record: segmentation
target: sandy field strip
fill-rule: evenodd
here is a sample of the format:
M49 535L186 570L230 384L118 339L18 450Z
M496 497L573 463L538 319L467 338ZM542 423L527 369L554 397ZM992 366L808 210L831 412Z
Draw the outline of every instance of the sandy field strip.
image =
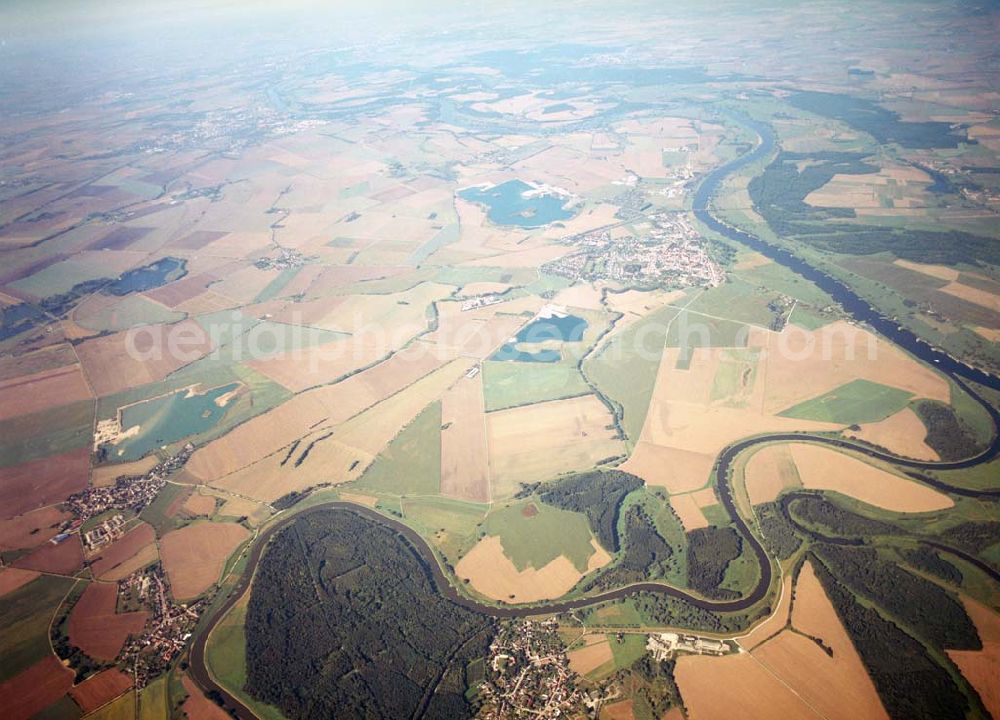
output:
M823 720L823 716L817 713L748 653L720 657L683 655L676 661L675 678L690 720L719 720L733 717L736 711L741 720Z
M198 522L168 533L159 541L164 570L170 582L173 595L179 601L189 600L201 594L219 580L226 561L233 551L250 536L249 530L240 525L232 523Z
M939 265L919 263L897 258L894 262L895 265L939 279L951 282L957 280L960 274L959 270L955 268Z
M807 443L793 443L789 445L801 482L805 488L836 491L877 507L896 512L928 512L953 507L955 502L939 491L881 469L848 455L829 448Z
M798 473L787 444L772 444L756 450L746 464L744 472L747 491L751 504L755 505L775 500L783 489L800 485Z
M979 694L988 712L995 718L1000 717L1000 614L970 598L963 596L962 601L969 617L973 620L983 645L983 649L979 651L967 651L947 650L948 656L959 668L964 676Z
M95 576L101 579L119 565L127 561L148 546L155 545L156 537L153 528L144 522L140 522L112 544L101 549L92 557L88 561Z
M369 365L386 356L394 348L381 344L371 335L343 337L317 346L291 350L272 357L250 360L246 364L295 393L309 388L330 383L352 372Z
M463 377L442 396L441 465L441 493L446 496L480 502L489 502L491 496L485 410L482 382L482 374L478 373L474 378Z
M827 717L845 717L876 720L886 720L888 716L856 650L808 561L802 568L797 582L792 612L792 626L799 631L820 639L834 651L832 657L828 655L810 639L788 631L753 650L754 657L782 679L809 703Z
M624 445L609 428L613 421L610 413L595 395L539 403L487 414L487 430L494 497L516 493L519 483L543 480L565 471L588 469L603 459L624 454Z
M131 557L116 566L102 575L101 579L109 582L122 580L137 571L155 562L159 559L158 549L155 543L151 543L141 549Z
M80 366L75 364L70 366L19 377L0 382L0 421L15 417L65 405L92 397Z
M763 369L766 385L766 395L763 408L765 413L778 413L803 401L820 396L842 385L859 378L908 391L919 397L925 397L947 403L950 399L950 388L944 377L909 356L891 343L844 321L839 321L810 332L791 325L780 333L769 333L769 344Z
M885 448L896 454L919 460L936 461L940 460L938 453L925 443L927 429L919 417L911 408L907 407L879 422L860 425L860 431L846 431L846 435L853 438L860 439Z
M216 508L216 497L195 492L186 499L182 507L183 511L189 514L197 516L211 516L214 512Z
M582 638L586 646L570 651L567 655L570 668L581 675L586 675L609 662L613 659L612 649L606 635L589 635Z
M648 485L665 487L672 494L691 492L703 487L708 480L716 457L710 453L694 452L640 440L636 445L631 455L620 468L643 479Z
M189 720L230 720L230 716L220 707L206 697L201 690L186 674L181 681L188 696L181 707Z
M986 308L996 313L1000 313L1000 296L985 290L977 288L958 282L952 282L940 289L941 291L968 301Z
M59 544L45 543L30 554L17 560L13 563L14 567L42 572L69 575L74 574L82 568L84 560L82 546L78 535L72 535Z
M16 465L0 468L0 519L12 518L34 509L61 502L74 493L87 487L90 459L89 448L82 448L61 454L50 456Z
M4 683L0 684L0 706L3 710L5 720L27 720L58 700L72 687L74 672L62 664L55 655L50 655L39 661Z
M89 677L83 682L73 687L69 693L73 700L78 704L85 714L90 713L119 696L132 687L132 681L130 677L116 668L109 668Z
M114 485L119 476L139 476L143 475L153 468L159 461L154 454L133 462L110 465L104 465L93 468L91 475L91 484L98 487Z
M88 340L77 346L77 352L91 385L98 396L104 396L160 380L172 372L208 354L213 348L209 334L191 319L171 325L153 325Z
M34 580L41 575L39 572L10 567L0 568L0 597L12 592Z
M91 582L71 612L68 624L68 637L73 644L95 659L106 662L114 661L129 635L139 633L144 626L148 616L147 612L116 613L117 595L117 585L113 583Z
M746 650L750 650L771 638L784 629L789 620L792 603L792 576L790 572L784 574L782 582L781 594L777 606L769 617L751 630L748 634L738 639L740 645Z
M583 576L568 558L561 555L540 569L528 568L520 572L504 553L499 536L487 536L475 545L457 564L455 570L458 577L469 580L474 589L491 599L522 603L557 598L569 591Z
M709 524L701 510L692 493L684 493L686 494L670 495L670 501L671 505L678 516L686 532L701 528L707 527Z
M49 506L9 519L0 521L0 550L15 550L33 548L47 541L59 533L60 525L73 517L71 513L61 510L57 507Z

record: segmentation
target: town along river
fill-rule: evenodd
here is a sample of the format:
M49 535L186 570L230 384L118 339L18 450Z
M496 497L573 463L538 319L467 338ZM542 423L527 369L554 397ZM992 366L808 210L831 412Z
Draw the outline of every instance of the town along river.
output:
M748 594L735 600L711 601L674 587L652 582L639 583L594 595L532 606L501 606L482 603L464 594L450 582L429 545L413 530L404 524L370 509L338 501L326 503L304 511L308 513L330 510L349 511L390 526L411 546L439 592L458 604L497 617L526 617L567 611L643 592L663 594L683 600L699 608L719 612L735 612L747 609L766 597L773 578L773 569L764 547L737 511L729 484L729 469L738 455L756 444L778 440L817 443L837 447L848 447L877 458L915 469L950 469L965 468L989 461L1000 451L1000 435L995 431L1000 423L1000 413L964 383L961 377L1000 391L1000 378L970 367L929 345L881 314L844 284L810 265L788 251L721 222L708 211L709 202L725 176L770 153L774 146L774 135L769 127L743 119L761 138L760 144L748 154L710 173L696 192L694 207L696 216L711 229L749 247L786 266L830 294L855 320L866 323L878 332L926 362L931 363L954 380L987 409L994 424L994 436L990 447L975 457L962 461L943 463L923 462L902 458L840 438L793 433L748 438L726 447L719 456L715 469L716 485L722 503L736 528L750 548L760 569L758 583ZM256 715L212 678L205 664L205 647L212 629L249 588L254 570L270 538L293 522L299 516L291 515L262 532L254 546L242 576L228 598L209 620L196 638L190 653L191 677L207 692L217 693L237 717L252 720ZM981 491L951 486L941 481L921 478L925 482L943 490L969 497L996 497L996 491Z

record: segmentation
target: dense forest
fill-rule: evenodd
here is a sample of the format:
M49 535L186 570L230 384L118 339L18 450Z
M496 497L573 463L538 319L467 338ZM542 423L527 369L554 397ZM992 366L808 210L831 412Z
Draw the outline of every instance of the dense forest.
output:
M756 506L756 512L763 541L767 551L779 560L784 560L792 556L801 545L802 541L796 533L793 526L786 517L778 501L772 501Z
M895 563L885 559L873 548L824 545L816 545L815 552L839 580L860 596L878 604L894 617L939 649L978 650L983 647L975 628L960 602L946 591L934 583L912 574Z
M620 545L617 528L621 504L626 495L642 486L643 482L640 478L620 470L601 470L572 476L547 485L541 495L542 501L557 507L586 514L592 531L602 546L610 552L618 552Z
M931 658L922 644L880 615L878 611L861 604L827 569L821 561L813 562L818 577L857 649L888 712L891 717L909 720L961 720L965 718L968 707L967 699L954 683L948 673Z
M739 597L739 593L721 587L729 563L739 557L742 551L742 539L734 528L710 526L694 530L688 533L688 581L690 586L709 598L727 600Z
M961 460L973 456L982 449L977 441L973 430L957 416L949 405L931 400L919 400L913 403L912 407L927 429L925 443L935 451L943 461Z
M943 559L936 551L922 545L915 548L901 551L902 558L915 569L927 573L954 585L960 585L964 579L961 573L953 564Z
M898 257L925 263L955 264L1000 263L1000 245L990 238L959 231L937 231L883 227L843 221L855 217L854 211L848 208L829 208L815 207L805 202L807 196L827 183L837 174L867 174L877 171L876 167L863 161L864 155L853 153L820 152L814 153L783 152L757 176L749 182L748 191L755 206L776 234L786 237L793 237L825 251L856 255L890 252Z
M823 496L816 494L797 493L783 496L780 501L793 519L812 529L832 537L843 537L862 538L877 535L903 535L903 530L894 524L861 516L855 513L842 509Z
M658 532L652 519L640 505L633 505L626 511L624 519L624 551L620 560L613 566L593 579L583 590L608 589L666 575L672 563L676 563L675 551ZM676 552L684 552L682 547Z
M258 568L246 619L248 693L279 708L291 720L315 717L342 718L456 718L475 714L465 697L467 668L474 659L484 657L493 633L493 619L456 605L436 592L426 567L413 548L395 531L351 512L332 510L301 517L275 537Z

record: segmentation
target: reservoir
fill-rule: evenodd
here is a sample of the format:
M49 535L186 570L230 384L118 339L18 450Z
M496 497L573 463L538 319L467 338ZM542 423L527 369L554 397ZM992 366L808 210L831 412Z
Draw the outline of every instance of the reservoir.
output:
M468 188L459 192L459 196L466 200L485 206L489 220L497 225L531 228L541 227L550 223L569 219L574 216L574 211L565 209L567 198L553 193L535 194L527 198L524 194L533 190L532 186L520 180L512 180L490 188Z

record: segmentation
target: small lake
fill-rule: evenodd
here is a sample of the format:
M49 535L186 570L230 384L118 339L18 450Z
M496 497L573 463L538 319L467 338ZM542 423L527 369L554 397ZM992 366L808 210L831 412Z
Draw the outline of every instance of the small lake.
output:
M186 273L185 267L186 261L182 259L171 257L164 257L148 265L128 271L122 275L114 282L105 288L105 292L115 295L121 296L134 292L141 292L155 288L183 277Z
M122 410L122 427L123 433L139 425L139 433L108 447L109 457L117 461L129 461L141 458L162 446L207 431L217 424L231 406L231 402L221 405L215 401L239 387L239 383L233 383L191 396L186 388L167 395L129 406Z
M463 199L483 205L487 208L487 214L490 221L497 225L514 226L526 228L534 228L573 217L575 211L563 209L568 199L555 194L536 195L531 197L524 197L524 193L533 190L531 186L521 180L512 180L490 188L469 188L458 193Z
M588 326L586 319L571 315L560 317L538 318L521 329L511 342L505 344L489 359L499 361L555 363L561 361L561 353L554 349L542 349L535 352L524 351L515 346L519 343L537 343L554 341L569 342L580 342Z

